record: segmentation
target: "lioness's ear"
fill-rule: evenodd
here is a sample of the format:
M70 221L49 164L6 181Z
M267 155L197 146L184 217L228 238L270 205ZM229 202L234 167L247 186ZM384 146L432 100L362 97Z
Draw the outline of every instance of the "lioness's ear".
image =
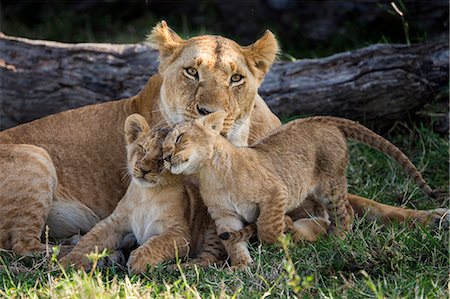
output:
M133 114L129 116L128 116L125 122L125 129L124 127L126 141L128 145L129 144L133 143L141 134L147 133L151 130L146 120L142 115L138 114Z
M152 30L148 38L150 45L156 49L160 51L160 61L162 66L173 54L179 53L178 52L184 44L186 42L180 37L169 27L165 21L160 21Z
M227 114L225 111L221 110L207 115L199 119L200 122L206 127L214 130L218 132L219 133L222 131L225 118L226 118Z
M265 34L253 44L246 47L244 47L244 54L247 58L250 64L252 71L261 82L265 75L276 58L279 50L278 44L276 39L272 32L268 30L266 30Z

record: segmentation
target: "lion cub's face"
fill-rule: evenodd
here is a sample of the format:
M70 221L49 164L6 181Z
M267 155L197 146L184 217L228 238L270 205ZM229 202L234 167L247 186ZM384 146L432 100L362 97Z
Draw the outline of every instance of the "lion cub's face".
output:
M125 133L127 144L127 153L128 171L131 176L133 181L139 186L147 188L151 188L156 186L163 185L166 181L165 176L167 171L164 168L162 156L162 141L163 143L167 131L161 130L150 130L148 123L140 114L133 114L126 119L125 126Z
M164 166L174 174L179 174L190 175L196 173L202 167L203 163L213 158L215 142L217 138L223 138L220 133L223 128L224 121L227 115L223 110L198 119L181 123L175 126L173 130L168 134L163 144L163 148Z
M159 71L163 78L163 83L161 89L161 111L168 122L175 123L195 119L217 111L222 110L227 113L222 132L232 143L239 143L238 138L247 140L249 128L249 117L255 103L256 94L265 74L274 60L278 49L276 41L272 33L268 31L261 39L249 46L243 47L231 40L220 36L201 36L183 40L167 26L166 22L162 22L153 29L149 39L160 52L160 66Z

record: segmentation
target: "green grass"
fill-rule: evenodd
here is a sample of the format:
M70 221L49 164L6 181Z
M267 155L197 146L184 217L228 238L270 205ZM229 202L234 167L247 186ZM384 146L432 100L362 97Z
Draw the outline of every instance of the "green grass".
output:
M256 244L251 247L255 265L248 271L231 272L226 269L212 268L208 270L193 269L180 272L163 265L146 275L129 277L122 271L112 267L105 272L86 273L77 271L64 272L55 264L49 265L40 257L19 258L8 252L0 252L1 263L10 267L0 269L0 297L21 298L134 298L138 297L193 298L203 297L224 298L240 297L245 298L292 298L298 297L344 298L448 298L449 274L449 231L429 231L424 228L398 224L383 227L378 223L358 218L354 224L353 229L346 240L337 240L331 237L324 238L315 243L290 244L287 240L283 246L261 246ZM348 173L350 191L365 196L376 198L383 202L425 209L448 206L448 196L433 200L426 198L396 164L381 154L364 146L351 143L351 163ZM439 188L448 195L448 153L449 145L447 140L422 125L410 129L409 134L398 134L387 137L409 155L432 186ZM16 265L21 266L24 273L18 273Z

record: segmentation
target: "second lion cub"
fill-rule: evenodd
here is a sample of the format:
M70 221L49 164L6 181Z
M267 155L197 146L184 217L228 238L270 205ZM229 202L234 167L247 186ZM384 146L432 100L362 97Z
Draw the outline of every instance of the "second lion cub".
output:
M199 119L179 124L167 136L163 144L165 165L173 174L198 175L201 195L216 225L218 234L225 240L227 232L234 232L243 228L245 224L256 222L259 240L272 244L284 233L285 213L293 218L294 239L315 239L305 235L305 220L295 217L296 209L305 200L318 202L322 206L326 213L314 219L313 224L319 227L318 234L328 233L343 237L350 228L353 217L353 211L347 200L346 171L348 160L347 138L351 138L371 146L390 156L398 162L427 194L432 195L432 191L410 160L396 147L388 141L365 127L353 121L331 117L314 117L292 121L249 147L235 147L220 134L226 113L219 111ZM240 266L250 263L251 259L245 242L229 243L223 242L234 266Z

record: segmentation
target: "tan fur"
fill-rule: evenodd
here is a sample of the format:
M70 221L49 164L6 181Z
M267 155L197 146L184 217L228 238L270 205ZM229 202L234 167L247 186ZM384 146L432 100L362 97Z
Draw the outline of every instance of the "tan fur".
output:
M50 234L58 238L70 237L75 233L84 233L98 221L110 215L127 189L129 183L124 177L126 165L123 158L126 154L123 128L126 117L133 113L143 114L152 127L164 120L169 123L177 123L186 120L200 117L197 106L211 110L224 110L228 112L224 133L234 145L246 145L263 137L282 124L257 93L264 74L276 56L277 44L272 34L268 33L253 45L242 47L230 40L217 36L201 36L184 41L163 22L155 27L149 38L161 53L160 73L153 75L140 93L130 98L71 110L53 115L0 132L1 153L0 158L0 204L4 212L0 218L0 247L26 253L39 250L38 240L46 223L50 226ZM384 220L393 219L405 220L414 219L421 223L427 223L428 219L438 220L443 214L430 211L416 212L398 208L384 206L353 195L349 195L356 210ZM245 77L245 84L229 88L232 71L241 72ZM200 75L197 83L183 74L183 67L196 66ZM35 155L42 156L47 166L42 167ZM23 144L34 145L25 151ZM26 195L22 196L24 190L29 190Z
M401 151L388 141L358 123L345 119L330 117L314 117L290 122L249 147L235 147L220 134L226 113L219 111L199 119L178 124L167 137L163 145L165 165L173 174L197 175L200 182L200 192L216 225L219 236L242 229L246 223L257 223L259 240L274 244L283 233L285 228L285 214L294 212L307 199L313 199L321 203L329 216L315 221L323 230L342 238L349 231L353 218L353 210L346 198L346 170L348 162L347 138L355 139L379 150L395 159L426 193L432 195L432 191L415 167ZM225 238L224 245L235 266L248 264L251 260L245 242L231 242ZM292 229L301 235L303 226L299 223ZM315 239L307 234L302 239Z
M198 118L203 113L223 110L228 113L224 123L223 133L236 145L246 145L250 128L250 115L254 107L258 89L265 74L274 60L278 50L277 43L272 33L268 32L252 46L242 47L233 41L219 36L206 36L194 37L186 41L182 40L174 33L170 31L166 24L162 23L154 28L149 38L155 46L161 52L159 72L164 78L161 88L161 96L166 100L159 106L169 123L177 123L186 120ZM231 82L231 77L236 74L244 76L241 82ZM189 68L194 68L198 76L190 76L185 70ZM173 82L178 82L177 88L173 87ZM274 123L278 125L278 120Z
M330 223L328 213L325 208L321 203L310 198L306 198L299 207L291 211L285 215L285 232L289 232L292 236L294 242L303 241L308 241L313 242L320 238L321 236L326 234ZM226 240L231 243L235 243L248 240L257 234L257 227L255 223L251 223L238 231L224 233L219 236L222 240ZM291 219L297 219L295 222ZM348 213L352 213L350 209Z
M132 179L129 188L112 214L100 222L81 239L70 254L61 259L63 263L73 263L79 266L85 266L89 264L86 255L94 250L101 251L106 248L113 250L117 249L123 237L131 232L136 238L137 242L140 246L131 253L128 263L130 273L138 273L145 272L148 266L154 266L160 262L178 258L182 259L189 254L193 225L203 225L208 223L209 217L206 221L194 213L198 210L191 210L198 205L189 204L189 200L202 200L198 197L188 195L184 186L183 178L172 174L163 168L161 144L165 136L163 130L157 130L150 132L150 127L144 118L138 114L133 114L126 119L125 126L125 136L127 141L128 171Z
M257 225L254 223L250 223L240 230L239 231L227 232L220 234L220 238L225 241L227 241L232 245L229 247L235 248L236 246L232 244L244 241L249 241L253 237L257 235ZM285 225L284 223L285 232L295 232L294 222L290 216L285 215Z
M2 170L0 173L0 190L2 190L0 197L8 205L3 205L0 211L0 232L0 248L10 248L16 252L24 254L30 251L40 251L42 248L40 236L45 218L50 211L52 201L51 197L56 188L57 182L56 172L51 159L47 153L40 148L29 145L8 145L0 144L0 158ZM10 154L11 149L15 149L15 155Z

